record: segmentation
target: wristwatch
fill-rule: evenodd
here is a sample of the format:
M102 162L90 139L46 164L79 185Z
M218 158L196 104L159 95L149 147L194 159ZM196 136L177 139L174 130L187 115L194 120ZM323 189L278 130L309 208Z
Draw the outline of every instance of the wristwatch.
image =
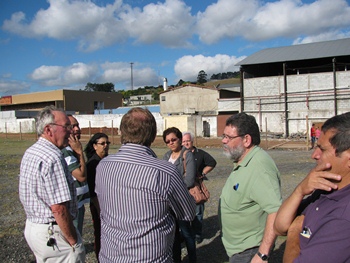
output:
M258 251L257 254L263 261L268 261L269 257L268 255L264 254L263 254Z

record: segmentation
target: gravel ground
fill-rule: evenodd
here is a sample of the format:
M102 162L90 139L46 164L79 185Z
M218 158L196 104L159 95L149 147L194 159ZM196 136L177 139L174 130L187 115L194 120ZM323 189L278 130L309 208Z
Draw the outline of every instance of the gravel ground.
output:
M23 232L25 220L25 215L21 204L18 197L18 180L19 164L24 151L33 141L26 142L8 141L0 139L0 177L2 182L0 186L2 194L1 202L0 227L0 262L35 262L35 259L30 250L23 236ZM232 169L232 162L223 156L221 148L213 148L211 144L207 149L203 144L203 149L210 153L217 161L217 166L208 176L209 180L206 184L211 193L211 197L210 202L206 203L204 225L204 241L197 246L197 254L198 262L215 262L219 263L228 262L228 258L223 248L219 235L218 216L217 217L218 205L218 200L223 186ZM267 150L275 161L281 173L282 191L283 198L287 197L298 183L308 172L315 164L311 157L311 151L285 149L281 150ZM93 230L91 220L91 216L87 205L86 210L83 237L87 253L86 262L97 262L93 250ZM280 236L277 240L275 250L270 262L282 262L282 258L285 238ZM153 149L160 158L168 150L164 147L154 147ZM110 153L116 152L118 146L111 146ZM184 262L188 262L185 249L183 249Z

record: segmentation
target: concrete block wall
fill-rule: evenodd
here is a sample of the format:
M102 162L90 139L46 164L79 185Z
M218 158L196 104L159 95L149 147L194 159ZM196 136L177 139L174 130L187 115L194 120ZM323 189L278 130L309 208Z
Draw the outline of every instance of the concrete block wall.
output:
M88 129L89 127L93 129L92 132L97 129L93 128L118 128L119 130L121 119L123 115L117 114L107 114L103 115L74 115L78 121L82 129ZM35 118L17 119L14 117L10 118L0 119L0 133L35 133ZM152 113L157 123L157 135L162 135L163 131L163 117L158 113ZM14 110L12 115L11 115L9 110L8 116L14 115Z
M287 76L288 108L288 115L289 133L298 133L307 132L307 125L306 120L308 116L309 126L313 122L321 122L330 117L334 116L334 109L333 72L326 73L306 74ZM267 128L269 132L285 133L285 116L284 112L285 108L284 97L284 81L283 76L276 76L274 77L250 78L244 80L244 111L256 117L259 126L264 132L266 129L265 116L268 120ZM337 114L350 111L350 71L336 72L337 82Z
M35 124L35 120L34 118L22 119L17 119L15 117L11 118L1 119L0 124L0 133L36 133Z

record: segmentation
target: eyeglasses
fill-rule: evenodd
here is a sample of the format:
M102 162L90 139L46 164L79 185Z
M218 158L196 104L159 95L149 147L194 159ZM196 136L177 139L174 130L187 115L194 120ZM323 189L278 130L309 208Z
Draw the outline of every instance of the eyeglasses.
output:
M65 129L66 130L71 130L73 128L72 125L62 125L54 123L50 123L49 125L52 125L59 126Z
M244 136L244 135L230 136L229 136L225 134L223 134L222 137L222 139L228 139L230 141L236 138Z
M173 138L164 142L167 144L171 143L169 142L174 142L178 140L178 138Z
M95 143L103 146L105 146L106 144L109 145L110 145L111 142L107 141L107 142L98 143L100 142Z
M187 143L191 142L191 140L183 140L182 143Z

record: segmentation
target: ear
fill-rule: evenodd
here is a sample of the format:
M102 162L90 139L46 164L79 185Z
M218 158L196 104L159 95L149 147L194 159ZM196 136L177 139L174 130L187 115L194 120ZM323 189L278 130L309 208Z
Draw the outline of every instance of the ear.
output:
M245 134L247 135L244 135L243 140L243 144L245 148L250 148L252 144L252 139L250 135L249 134Z
M52 131L52 127L51 129L50 125L46 125L44 128L44 134L50 137L52 136L53 132Z
M350 169L350 149L347 150L342 153L342 157L346 158L347 168Z

